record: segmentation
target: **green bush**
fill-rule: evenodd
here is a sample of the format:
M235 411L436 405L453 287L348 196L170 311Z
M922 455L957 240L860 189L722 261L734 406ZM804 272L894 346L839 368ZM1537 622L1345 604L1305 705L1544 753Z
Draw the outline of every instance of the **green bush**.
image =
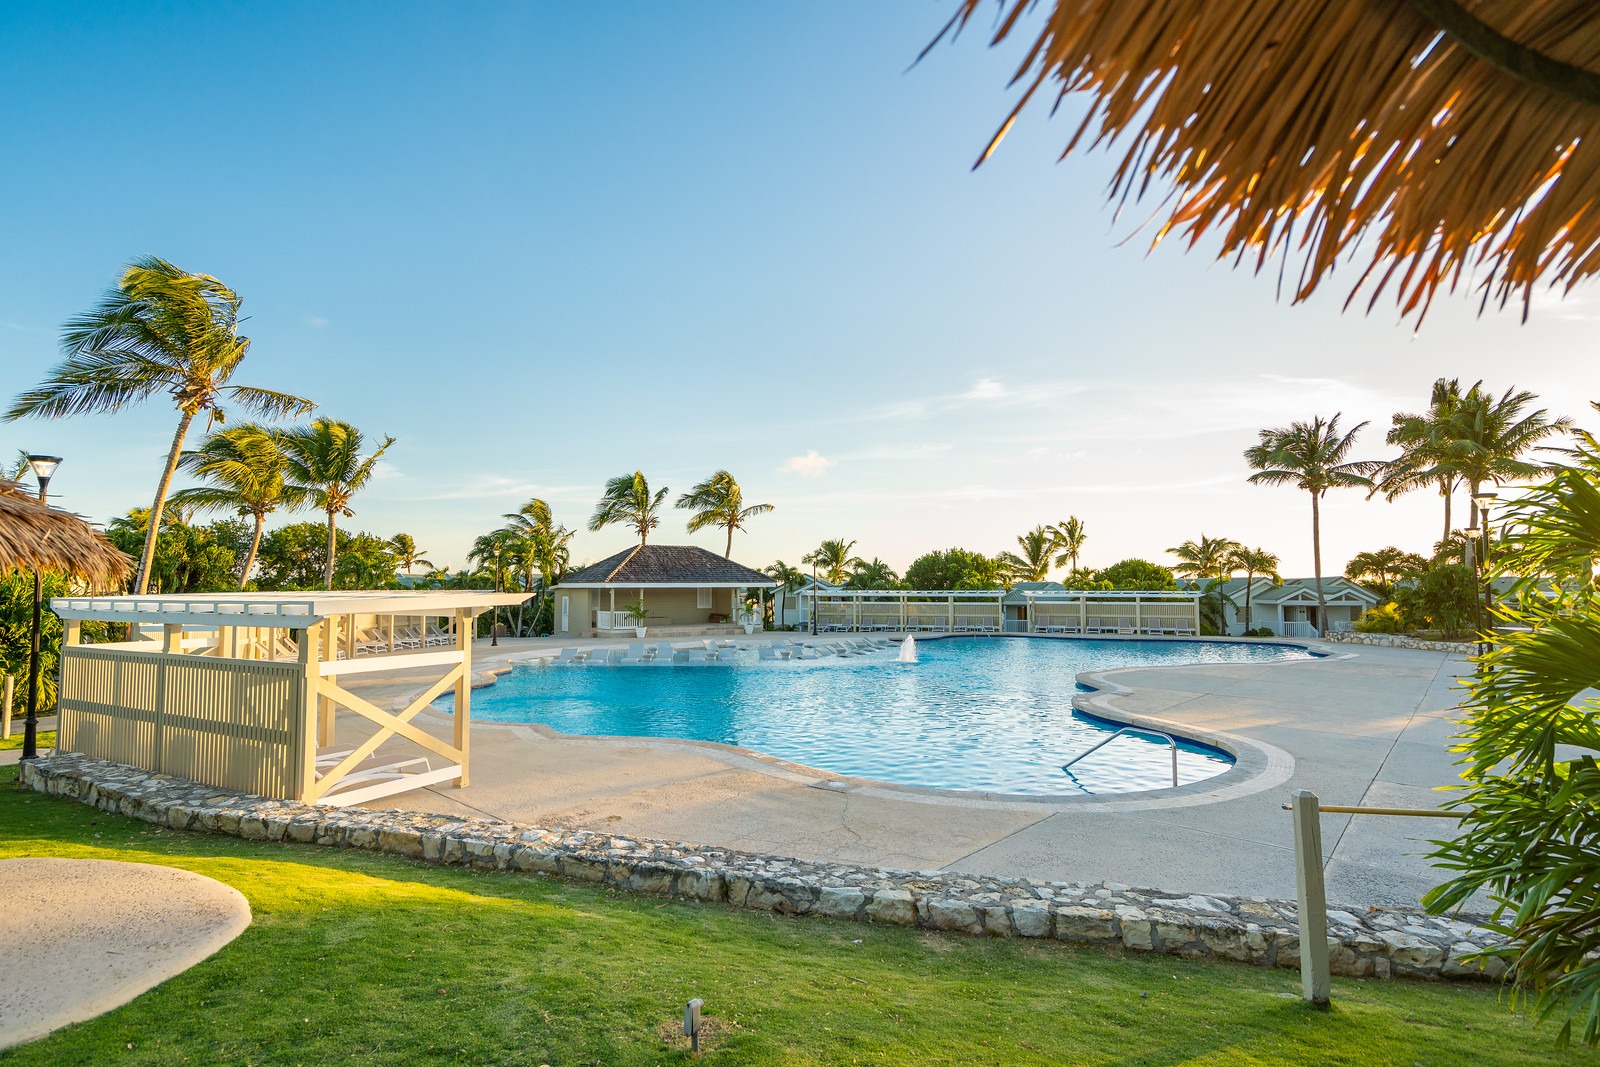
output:
M1433 567L1421 574L1414 584L1397 590L1396 601L1407 630L1438 629L1450 639L1459 639L1474 629L1477 616L1479 591L1473 569L1461 563L1445 563Z
M1406 631L1405 619L1397 603L1391 602L1367 610L1353 625L1356 631L1364 633L1397 634Z
M1241 636L1248 637L1274 637L1278 635L1272 628L1264 626L1244 631Z

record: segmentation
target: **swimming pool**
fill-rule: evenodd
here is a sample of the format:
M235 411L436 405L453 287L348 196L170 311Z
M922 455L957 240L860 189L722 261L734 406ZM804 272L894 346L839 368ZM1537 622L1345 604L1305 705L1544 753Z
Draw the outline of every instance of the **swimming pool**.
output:
M723 742L839 774L915 786L1029 795L1123 792L1171 786L1171 757L1166 741L1125 735L1065 773L1060 766L1116 728L1070 710L1078 672L1116 667L1212 663L1258 663L1310 658L1310 652L1291 646L1182 641L1060 640L973 637L919 642L919 663L898 663L894 649L868 656L793 662L756 661L753 653L742 653L736 663L698 666L602 666L522 664L472 696L475 720L544 724L562 733L589 736L639 736ZM1231 767L1231 757L1205 745L1183 743L1178 754L1180 783L1194 782ZM444 710L454 708L449 696L434 702Z

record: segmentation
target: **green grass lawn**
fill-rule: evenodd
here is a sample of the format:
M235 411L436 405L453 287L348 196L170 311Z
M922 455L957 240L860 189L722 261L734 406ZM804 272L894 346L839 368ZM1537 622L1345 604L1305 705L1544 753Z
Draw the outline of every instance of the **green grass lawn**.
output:
M9 750L19 750L23 747L24 737L24 730L22 724L14 722L12 735L8 738L0 738L0 751ZM54 730L39 731L36 736L36 745L41 752L54 745L56 735Z
M0 771L0 858L45 855L160 863L209 875L241 890L254 910L254 925L217 955L113 1012L0 1055L0 1064L387 1064L430 1063L590 1065L672 1064L692 1060L674 1031L686 1000L700 996L715 1029L701 1058L711 1064L1001 1064L1200 1065L1549 1064L1595 1062L1591 1053L1555 1050L1555 1027L1535 1027L1513 1017L1490 986L1335 980L1333 1009L1317 1013L1296 1000L1298 972L1158 957L1125 956L1056 944L982 939L677 903L519 875L434 868L394 858L173 832L16 789L11 769Z

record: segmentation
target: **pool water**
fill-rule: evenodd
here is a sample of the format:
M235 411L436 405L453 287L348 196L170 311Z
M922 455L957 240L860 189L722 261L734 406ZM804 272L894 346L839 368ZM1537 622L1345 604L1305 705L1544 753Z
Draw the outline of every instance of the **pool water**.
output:
M1258 663L1311 658L1304 649L1286 646L1183 641L1057 640L976 637L919 642L917 663L898 663L894 648L868 656L800 661L759 661L744 651L733 664L618 666L523 664L473 694L472 716L486 721L540 723L569 735L677 738L728 743L834 773L914 786L1030 795L1097 794L1170 787L1171 751L1164 740L1124 735L1065 772L1062 763L1107 737L1117 727L1071 711L1078 672L1116 667L1216 663ZM1179 750L1179 783L1198 781L1228 769L1232 758L1208 746L1184 742ZM449 695L435 703L447 711L454 706Z

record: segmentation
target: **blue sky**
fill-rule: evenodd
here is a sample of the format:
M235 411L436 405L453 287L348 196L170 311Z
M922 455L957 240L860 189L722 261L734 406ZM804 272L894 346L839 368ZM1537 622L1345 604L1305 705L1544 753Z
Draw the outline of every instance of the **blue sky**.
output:
M1032 525L1078 515L1088 524L1087 565L1146 556L1205 531L1278 551L1288 572L1310 572L1309 509L1302 493L1248 487L1241 454L1259 427L1341 410L1349 423L1373 418L1362 456L1379 456L1389 414L1420 407L1440 374L1536 389L1555 412L1587 416L1600 311L1590 292L1538 303L1532 322L1443 299L1419 333L1384 302L1369 316L1341 312L1348 276L1300 307L1276 300L1273 281L1214 262L1211 249L1148 248L1147 206L1116 216L1104 199L1115 158L1101 152L1056 162L1082 105L1029 113L983 169L969 167L1014 100L1005 83L1020 53L971 33L910 68L954 4L886 0L871 4L295 4L7 5L0 12L0 86L9 102L0 185L7 284L0 288L0 394L31 387L54 361L60 323L93 303L129 258L150 253L219 277L243 294L253 348L237 380L304 394L373 435L398 437L378 480L355 501L354 528L412 533L435 561L462 564L467 543L532 494L548 498L562 522L582 527L606 477L638 469L676 494L722 466L776 512L753 522L734 555L753 564L796 559L823 538L842 536L900 569L920 552L954 544L997 552ZM116 416L0 425L0 449L58 452L61 503L102 521L150 499L176 415L158 402ZM1388 505L1349 494L1326 507L1325 561L1332 572L1353 552L1392 543L1421 551L1440 535L1436 497ZM627 547L626 530L577 536L578 562ZM714 532L688 537L673 512L658 539L722 548Z

